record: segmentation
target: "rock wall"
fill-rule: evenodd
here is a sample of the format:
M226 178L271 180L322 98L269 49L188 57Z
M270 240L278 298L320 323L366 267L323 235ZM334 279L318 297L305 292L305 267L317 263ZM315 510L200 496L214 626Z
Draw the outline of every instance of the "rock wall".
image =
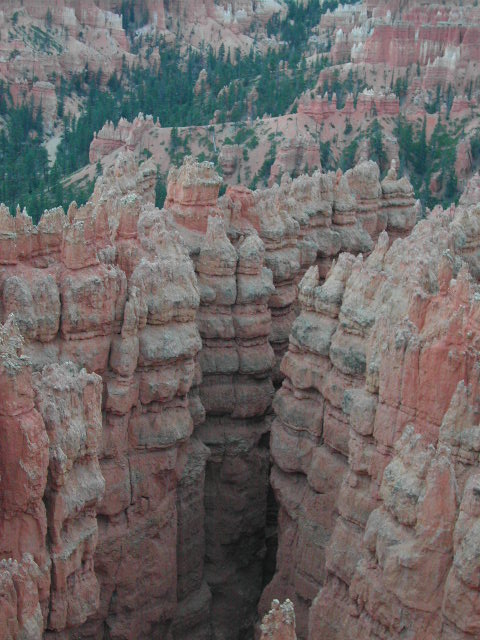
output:
M72 363L50 365L32 376L30 361L22 353L23 341L14 318L12 314L0 329L2 390L1 421L2 436L1 463L2 482L1 541L1 595L0 618L6 625L5 638L41 638L46 628L53 639L58 632L78 627L99 608L99 586L93 563L98 536L97 509L103 495L105 483L100 471L98 457L101 438L101 378L94 374L89 374Z
M349 94L346 99L345 106L341 109L337 109L337 98L334 92L330 101L327 93L323 96L317 95L312 99L311 94L305 94L300 97L298 108L298 112L310 116L319 124L325 123L336 118L340 115L355 121L373 116L379 117L398 116L400 111L400 103L398 97L392 93L385 94L380 92L376 92L371 89L366 89L357 96L356 106L354 103L353 95Z
M32 635L41 636L44 626L44 616L48 608L51 562L47 548L47 513L42 499L46 488L49 463L49 442L44 423L34 404L31 369L28 360L22 353L22 339L14 319L11 315L0 329L0 370L2 397L0 412L1 453L0 458L1 487L0 542L0 574L1 586L0 613L4 628L5 637L19 637L30 630Z
M51 560L51 582L49 612L47 627L51 637L82 624L97 611L99 604L100 588L94 568L94 556L98 539L97 513L104 494L105 482L99 466L99 455L102 436L101 404L102 386L100 377L77 368L73 363L48 365L41 373L35 373L33 383L37 407L43 419L49 440L50 462L45 498L47 513L49 551Z
M46 213L35 228L24 213L12 218L2 209L2 267L1 272L2 314L14 313L35 371L34 388L39 412L23 422L39 432L47 452L50 438L50 469L46 489L38 471L28 473L38 485L28 499L34 502L38 494L39 506L20 505L17 510L34 513L38 538L20 551L5 549L2 556L21 561L23 553L30 553L42 571L51 562L52 586L48 597L48 582L39 595L45 625L51 635L93 637L144 638L166 633L177 611L177 590L186 589L177 582L177 507L181 513L188 493L188 477L202 451L187 443L194 429L187 394L194 377L195 357L202 344L195 322L199 296L193 266L179 238L167 231L164 220L152 204L156 168L146 163L138 168L132 157L121 157L110 173L99 181L91 201L83 208L72 204L66 216L61 210ZM24 412L33 410L33 392L26 390ZM71 361L98 375L83 372L76 374L67 361ZM9 519L18 530L24 516ZM46 521L41 496L44 492L47 509ZM12 453L3 463L19 458ZM48 555L44 547L48 527ZM185 550L180 547L178 565Z
M418 224L409 237L391 244L384 231L367 260L342 253L322 286L317 267L311 267L301 282L299 296L302 311L293 326L289 349L281 365L286 377L274 401L275 419L272 425L271 445L274 462L271 480L280 508L277 572L262 596L261 611L274 593L295 603L298 637L345 640L363 638L471 638L478 634L479 610L472 575L477 571L475 527L476 502L473 497L478 481L478 457L476 440L477 330L478 267L477 258L479 208L472 206L433 215Z
M155 126L160 126L158 122L154 123L152 116L145 116L141 112L131 123L124 118L121 117L116 127L110 120L99 131L95 133L89 149L89 161L93 164L116 149L121 149L126 152L129 151L135 151L139 153L144 149L143 140L144 134L148 132Z
M286 140L281 144L270 171L269 186L277 182L282 175L286 173L293 177L297 177L304 173L312 172L313 170L321 167L320 154L319 147L311 135L297 135L294 139Z
M201 299L198 321L203 347L199 358L202 380L199 384L200 398L206 412L206 421L198 427L197 434L211 452L205 479L206 577L212 592L212 618L214 634L221 637L247 629L252 624L251 605L258 596L262 577L261 556L264 552L267 497L264 479L267 467L267 450L262 436L268 431L270 421L264 418L269 409L273 382L279 384L287 371L276 368L287 346L288 334L294 320L298 274L316 260L324 266L325 274L339 251L369 252L380 230L387 227L399 235L407 234L416 220L412 188L405 179L398 181L393 167L382 186L379 181L378 166L367 161L345 175L316 172L314 176L283 180L282 185L253 193L243 187L230 187L223 199L217 199L220 182L211 165L187 159L182 167L171 171L168 184L165 214L185 240L195 264ZM348 366L340 364L332 379L331 430L335 431L335 421L342 422L339 380L348 387ZM343 450L332 434L332 449L347 455L346 441ZM315 572L311 555L305 554L306 572ZM314 597L321 583L318 578L310 597ZM302 554L307 541L297 542ZM266 598L276 594L277 584ZM334 494L329 495L331 511ZM317 570L323 562L315 559Z
M405 237L417 222L413 188L405 177L398 181L394 163L384 181L380 184L378 167L373 161L362 161L343 175L341 171L324 173L317 170L312 176L302 175L293 180L287 175L283 176L281 184L252 192L244 187L228 187L225 197L219 203L232 225L241 229L247 224L253 226L265 244L265 264L272 270L275 293L268 299L272 317L271 344L276 356L274 383L280 384L283 376L279 370L280 362L288 347L289 334L296 315L298 282L311 264L317 264L321 279L325 278L335 258L343 251L366 254L371 253L374 239L386 228L393 237Z
M392 168L381 184L377 165L365 160L345 174L316 172L257 192L234 186L218 199L221 180L211 164L188 159L170 173L164 210L154 208L155 167L150 160L138 166L133 154L120 154L85 206L47 211L36 228L20 209L15 217L0 207L0 288L1 300L0 367L2 398L0 408L2 496L0 564L2 614L14 639L29 629L52 638L240 638L252 633L265 573L270 453L273 461L271 483L279 509L279 545L275 575L260 599L262 613L276 597L294 602L299 638L401 637L405 628L428 637L467 639L477 625L474 582L467 570L476 514L470 476L478 458L473 432L455 434L458 414L475 422L477 254L479 209L463 205L446 213L436 211L409 234L417 216L411 185ZM295 637L291 607L274 606L263 635ZM405 570L399 568L399 553L407 554Z
M273 390L271 378L274 356L268 341L272 323L267 301L274 290L271 271L265 265L265 247L253 227L241 234L235 231L221 215L217 200L220 180L209 163L198 164L188 158L181 168L170 172L165 214L183 237L194 260L200 294L200 305L197 320L202 342L199 364L201 375L198 380L199 396L205 411L205 419L195 431L210 453L205 473L205 576L212 595L212 622L214 638L239 637L253 628L256 601L261 593L265 536L268 461L268 451L263 437L270 426L264 417L270 407Z

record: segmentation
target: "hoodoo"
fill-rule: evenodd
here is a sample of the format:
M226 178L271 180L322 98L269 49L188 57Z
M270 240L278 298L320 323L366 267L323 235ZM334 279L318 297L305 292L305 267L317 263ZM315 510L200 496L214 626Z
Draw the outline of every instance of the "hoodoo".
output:
M471 2L291 0L75 0L0 0L0 229L0 640L472 640L480 638L480 91L477 46L480 10Z

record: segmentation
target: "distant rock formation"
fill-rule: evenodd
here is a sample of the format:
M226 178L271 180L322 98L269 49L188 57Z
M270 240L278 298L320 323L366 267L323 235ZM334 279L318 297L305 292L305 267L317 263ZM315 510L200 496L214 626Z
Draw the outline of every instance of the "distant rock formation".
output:
M294 139L290 139L285 141L281 144L271 169L269 181L269 186L275 183L284 174L296 177L301 174L311 172L315 169L321 169L320 153L318 145L311 136L301 135L297 135Z
M368 115L370 116L375 115L379 117L388 116L398 116L400 109L400 105L398 97L392 93L376 93L372 90L365 90L358 95L356 105L354 105L353 95L349 94L342 109L337 109L337 97L335 92L329 101L328 94L323 95L325 96L316 95L313 99L307 94L301 97L298 107L298 112L310 116L319 124L326 122L335 117L341 115L354 120L363 118Z
M57 0L53 4L35 0L24 0L20 5L12 0L5 0L0 7L0 78L7 86L15 105L33 100L35 108L42 110L47 133L51 133L58 122L57 104L60 78L71 79L73 75L88 73L96 76L104 84L125 65L145 64L144 55L131 52L122 14L126 9L120 0ZM250 30L254 26L256 43L261 49L263 41L267 43L266 24L276 14L284 15L286 10L284 0L237 0L233 2L208 0L193 3L183 0L145 0L132 7L134 13L128 17L130 29L135 26L150 33L160 33L168 37L179 29L183 40L197 46L203 41L224 42L229 46L248 51L254 40ZM72 103L64 107L72 115L76 115L76 105ZM155 52L149 64L159 55Z
M155 126L159 126L158 120L155 124L152 116L141 113L131 123L124 118L121 118L116 126L110 121L105 123L101 130L95 133L89 149L89 161L93 164L116 149L121 149L125 151L135 151L140 152L143 148L142 144L144 134L148 132Z

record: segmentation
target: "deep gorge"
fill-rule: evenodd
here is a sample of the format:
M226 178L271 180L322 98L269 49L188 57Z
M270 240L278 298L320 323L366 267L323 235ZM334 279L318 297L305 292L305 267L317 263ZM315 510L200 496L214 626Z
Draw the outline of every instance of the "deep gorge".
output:
M472 640L480 638L480 46L480 10L475 2L268 0L54 0L0 1L0 372L0 640Z
M3 490L2 555L18 559L19 565L5 565L4 576L17 600L17 630L46 627L48 636L95 637L251 637L266 576L273 573L277 505L269 487L269 432L273 420L273 479L279 472L278 437L282 428L310 429L309 416L314 416L317 443L321 443L321 416L314 405L314 391L294 391L301 397L288 420L281 411L282 398L295 390L282 362L297 311L297 284L312 262L324 278L340 250L369 251L381 227L398 236L407 233L416 218L412 190L404 179L397 182L394 169L381 186L377 165L367 161L343 176L318 172L257 193L235 186L218 200L221 181L211 164L187 159L181 168L171 170L164 211L154 208L155 167L149 160L139 165L133 155L120 155L114 167L98 180L92 199L84 206L46 212L35 228L24 211L15 218L2 208L2 286L4 396L2 474L21 495ZM260 605L268 609L270 598L291 595L297 607L298 633L304 635L308 597L295 583L285 583L281 564ZM280 508L280 560L284 552L283 523L289 510L274 480L272 485ZM302 314L294 324L290 350L309 337L312 327L302 327ZM324 562L321 556L315 569L313 589L320 588ZM272 397L286 375L283 385L272 408ZM266 560L267 510L270 551ZM11 440L12 422L20 434ZM21 472L10 465L21 458ZM27 576L18 581L16 570ZM321 537L327 543L331 529Z

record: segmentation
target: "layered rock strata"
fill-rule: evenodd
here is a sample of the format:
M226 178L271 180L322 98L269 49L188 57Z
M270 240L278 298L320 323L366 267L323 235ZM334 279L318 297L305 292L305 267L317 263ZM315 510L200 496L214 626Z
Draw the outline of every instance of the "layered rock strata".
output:
M321 278L325 278L335 258L343 251L366 254L371 252L374 240L385 227L395 237L408 235L417 220L412 187L406 178L398 180L393 166L381 185L378 166L372 161L363 161L347 174L317 171L311 176L303 175L293 180L287 175L283 176L281 184L252 192L243 187L229 187L224 198L218 203L224 208L232 226L241 230L248 224L253 226L265 244L267 265L272 271L275 290L269 301L272 317L272 329L270 340L276 356L275 383L280 383L283 376L279 371L280 362L288 347L288 337L296 314L297 298L297 284L310 265L317 264Z
M41 638L46 629L49 637L77 628L98 610L99 602L99 586L93 562L98 537L97 510L103 495L105 483L100 471L98 456L101 437L101 378L70 363L63 365L55 364L32 376L29 360L22 354L23 342L12 314L0 329L2 390L2 495L1 598L0 617L6 624L6 638Z
M297 629L300 637L306 637L309 607L325 578L325 552L333 528L335 503L342 477L347 468L348 444L348 426L342 411L343 394L346 389L361 384L362 364L353 353L351 361L344 363L341 352L330 358L331 341L339 325L338 317L342 292L353 267L354 257L343 253L324 286L324 294L316 309L313 293L319 282L318 267L311 267L302 280L299 296L302 312L293 325L289 350L281 364L285 379L274 401L275 419L272 425L271 448L274 465L271 476L271 481L279 507L279 545L276 574L264 592L261 603L271 600L272 592L282 598L289 597L294 603L297 616ZM347 336L347 340L355 345L355 337Z
M100 377L77 368L72 362L61 365L55 364L45 367L42 372L34 374L34 388L37 407L43 419L49 440L50 458L48 480L45 496L47 514L49 549L52 565L48 628L52 639L59 632L78 627L97 611L99 604L100 588L94 568L94 559L98 538L97 514L104 494L105 482L99 466L99 454L102 437L101 401L102 385Z
M23 213L13 219L2 213L2 242L5 248L1 277L2 313L14 313L26 342L24 348L37 372L35 392L51 446L50 484L45 491L52 572L50 599L43 608L44 623L50 631L60 634L73 627L83 637L100 637L106 628L110 637L138 638L167 633L177 610L177 599L198 586L181 586L177 579L177 513L188 499L188 477L203 458L193 444L186 446L194 428L187 395L195 375L195 357L202 345L195 320L199 297L193 266L179 238L166 229L164 219L151 203L156 170L147 163L138 168L131 158L121 156L112 171L99 181L91 201L84 207L71 206L66 216L61 210L46 213L36 228ZM69 368L57 372L54 363L72 361L103 378L103 394L86 373L75 376ZM89 425L82 436L82 420ZM7 550L5 556L21 559ZM87 402L84 415L78 411ZM43 569L46 559L36 563ZM94 451L94 439L101 438Z
M279 364L288 342L288 334L294 318L293 306L297 295L295 279L300 268L301 253L298 243L299 224L278 199L278 188L263 190L251 191L243 187L229 187L222 202L232 227L238 233L245 233L245 230L252 229L258 233L265 247L265 264L272 272L274 289L268 299L268 305L271 316L271 328L269 332L269 340L276 357L274 381L279 382Z
M383 231L373 252L366 260L342 253L322 286L316 266L310 269L301 282L299 297L302 311L293 326L288 353L281 364L286 378L275 399L271 443L274 466L271 479L280 508L277 573L263 595L261 606L265 607L272 593L295 602L298 637L344 640L362 638L472 638L478 631L477 591L471 576L478 568L475 558L475 491L478 473L476 431L478 368L477 312L478 298L478 210L475 206L437 214L418 224L408 238L391 243Z
M396 166L396 162L392 161L391 166L385 178L381 183L382 195L382 209L381 214L385 220L390 242L408 235L416 222L416 217L415 200L413 188L406 177L398 178ZM381 226L377 224L377 229Z
M47 547L47 516L43 498L46 486L49 463L49 442L44 423L40 414L35 408L31 368L28 360L22 353L23 342L14 319L11 315L0 328L0 370L1 384L0 429L2 444L0 458L1 487L0 538L0 616L5 637L15 638L31 633L33 637L42 637L49 605L50 577L51 562Z
M171 635L176 638L240 637L251 632L263 579L266 533L271 405L274 389L286 377L274 403L272 486L280 507L280 543L277 572L261 603L289 596L297 608L299 637L306 637L308 611L323 620L318 591L338 579L349 585L352 578L341 558L346 543L354 572L364 521L347 509L361 507L366 520L379 499L353 498L342 478L354 478L353 462L347 476L349 439L356 442L352 417L353 390L365 388L370 335L385 301L376 295L392 272L390 286L408 299L415 281L431 294L431 275L397 281L403 272L393 257L402 243L389 244L384 227L397 236L409 233L415 211L411 187L392 170L380 185L376 164L367 162L346 174L318 172L254 192L237 186L218 199L221 181L211 165L188 160L170 174L165 210L154 208L155 166L149 161L138 166L132 154L122 155L98 182L86 206L46 211L36 228L25 212L0 209L0 291L5 349L4 421L5 455L2 477L18 478L18 496L6 486L3 490L1 570L5 610L13 638L27 625L53 637L136 638ZM428 224L447 230L436 243L453 251L455 274L460 256L477 278L477 210L460 207L454 218L436 214ZM354 479L365 493L382 483L359 472ZM340 252L370 253L379 232L379 244L366 261ZM372 412L381 403L371 391L365 410ZM314 262L301 282L299 301L302 311L296 321L298 280ZM378 445L385 468L393 454ZM280 372L279 365L291 331L290 346ZM443 291L450 263L444 263ZM25 466L11 464L25 454ZM422 252L411 240L413 256Z
M196 433L209 450L205 479L205 576L212 593L212 625L215 638L238 636L251 630L254 619L254 608L262 587L262 558L264 553L268 463L268 452L263 437L269 426L264 416L270 407L273 390L271 377L274 355L268 341L271 325L268 301L274 290L271 271L265 265L265 247L254 229L242 234L232 232L217 203L220 180L209 163L197 164L188 158L181 168L170 172L165 214L183 237L194 260L200 294L200 304L197 321L202 341L199 363L201 374L198 378L200 400L205 410L205 421L197 427Z
M280 177L286 173L292 176L297 176L305 172L311 172L314 168L321 168L320 153L318 145L311 135L297 135L294 139L286 140L281 144L270 172L269 185L275 184Z

